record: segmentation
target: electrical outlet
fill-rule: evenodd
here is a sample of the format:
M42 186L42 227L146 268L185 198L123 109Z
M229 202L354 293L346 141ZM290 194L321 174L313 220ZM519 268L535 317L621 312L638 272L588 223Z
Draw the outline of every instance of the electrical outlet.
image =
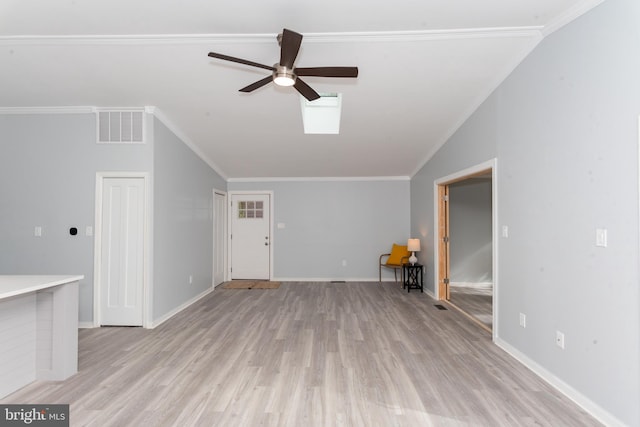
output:
M41 237L42 235L42 227L40 226L35 226L34 229L34 236L37 237Z
M504 238L508 238L509 236L509 229L507 225L503 225L502 228L502 237Z
M345 267L347 266L347 261L348 260L344 259L342 261L342 266Z
M561 331L556 331L556 345L562 349L566 348L565 347L565 338L564 333L560 332Z
M189 277L189 284L192 284L193 282L193 277L191 274Z
M526 316L524 313L520 313L519 316L519 323L522 328L526 328Z

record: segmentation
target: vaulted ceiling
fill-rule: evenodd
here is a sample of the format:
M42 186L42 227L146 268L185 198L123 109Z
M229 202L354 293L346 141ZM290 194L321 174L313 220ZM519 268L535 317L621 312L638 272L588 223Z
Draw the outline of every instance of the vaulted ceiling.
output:
M327 0L320 2L293 0L254 1L150 0L3 0L0 4L0 110L20 112L20 108L74 106L123 107L155 106L158 116L225 178L412 176L531 50L547 35L599 4L602 0L441 0L355 1ZM317 92L342 92L343 102L340 135L304 135L299 94L292 89L268 85L248 95L237 90L269 74L266 70L208 58L207 53L213 51L269 65L280 59L276 35L286 27L304 35L296 66L359 66L358 79L304 78Z

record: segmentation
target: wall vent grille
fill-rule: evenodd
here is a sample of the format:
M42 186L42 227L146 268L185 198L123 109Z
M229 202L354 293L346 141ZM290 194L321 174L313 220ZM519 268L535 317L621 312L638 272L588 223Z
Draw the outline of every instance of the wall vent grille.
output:
M114 110L97 110L97 117L98 143L145 143L144 120L144 109L140 109Z

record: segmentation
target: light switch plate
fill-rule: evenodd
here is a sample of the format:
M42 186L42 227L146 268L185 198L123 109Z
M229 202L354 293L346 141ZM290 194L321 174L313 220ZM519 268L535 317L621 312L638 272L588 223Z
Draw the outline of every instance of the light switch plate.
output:
M598 228L600 229L596 229L596 246L601 247L607 247L607 229L602 229Z

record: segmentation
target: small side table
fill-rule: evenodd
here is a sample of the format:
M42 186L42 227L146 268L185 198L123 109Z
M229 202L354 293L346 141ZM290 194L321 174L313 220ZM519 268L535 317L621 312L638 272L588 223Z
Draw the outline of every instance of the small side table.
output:
M412 265L407 263L403 265L403 277L404 275L403 289L406 287L409 293L411 289L420 289L421 292L423 292L423 265L418 263Z

